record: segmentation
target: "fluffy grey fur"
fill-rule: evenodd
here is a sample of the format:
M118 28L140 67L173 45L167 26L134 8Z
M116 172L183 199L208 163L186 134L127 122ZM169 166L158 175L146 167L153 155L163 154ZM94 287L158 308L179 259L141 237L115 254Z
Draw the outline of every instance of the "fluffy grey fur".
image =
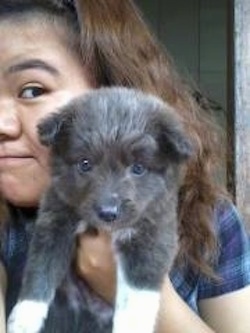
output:
M75 276L71 267L77 233L83 230L104 229L111 233L114 253L129 286L135 290L159 291L165 275L171 268L177 249L177 202L181 164L191 155L191 146L173 109L157 98L133 89L121 88L100 88L75 100L39 124L39 133L42 144L50 146L52 153L52 183L41 203L34 235L31 244L19 302L27 299L48 303L50 307L45 325L41 332L57 333L97 333L112 332L112 318L102 316L102 311L97 310L98 303L79 279ZM9 322L9 332L16 332L14 328L18 320L15 307Z

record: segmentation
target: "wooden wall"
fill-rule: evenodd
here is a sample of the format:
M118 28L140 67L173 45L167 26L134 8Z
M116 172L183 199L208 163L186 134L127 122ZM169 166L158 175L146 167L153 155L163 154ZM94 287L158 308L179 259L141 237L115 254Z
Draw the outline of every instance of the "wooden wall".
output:
M227 60L226 48L227 36L227 27L226 23L227 17L227 0L136 0L156 34L165 45L167 49L173 57L179 70L188 78L195 83L197 83L206 94L217 102L225 109L227 101L226 94L226 82Z
M230 101L228 110L229 114L229 141L233 149L232 153L232 157L229 161L229 174L231 181L231 185L234 195L236 204L243 215L250 231L250 0L230 0L231 20L232 23L229 28L229 34L231 49L231 54L229 66L230 79L228 83Z

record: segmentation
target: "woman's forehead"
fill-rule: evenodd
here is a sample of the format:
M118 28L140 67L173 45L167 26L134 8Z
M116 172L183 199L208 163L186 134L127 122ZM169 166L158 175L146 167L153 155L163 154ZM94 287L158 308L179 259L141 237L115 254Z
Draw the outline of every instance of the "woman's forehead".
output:
M38 21L34 19L18 23L12 20L6 20L0 21L0 63L8 57L13 59L20 58L48 58L52 60L58 57L63 58L59 55L63 52L66 56L71 56L71 52L69 52L69 48L66 44L64 40L62 28L56 27L54 24L43 21Z
M11 14L8 16L1 16L0 12L0 26L6 26L13 31L23 31L27 34L28 30L32 35L32 32L38 33L42 31L48 35L55 35L58 39L58 37L62 38L68 42L78 35L78 31L77 27L73 21L69 19L67 15L58 15L44 11L34 10L24 12Z

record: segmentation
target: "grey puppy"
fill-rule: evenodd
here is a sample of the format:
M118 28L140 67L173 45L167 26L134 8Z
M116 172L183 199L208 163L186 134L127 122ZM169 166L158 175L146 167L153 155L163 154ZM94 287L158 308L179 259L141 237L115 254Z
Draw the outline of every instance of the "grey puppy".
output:
M17 304L14 308L8 322L8 333L35 333L39 332L56 333L102 333L106 332L121 333L153 333L159 305L160 290L165 274L171 269L177 250L177 207L180 178L183 162L187 161L192 152L192 147L173 109L158 98L133 89L115 87L98 89L73 101L58 112L43 120L38 126L41 142L51 148L52 183L41 203L34 233L31 243L20 296ZM105 317L96 305L94 298L74 275L71 266L77 233L90 230L103 229L111 233L112 244L117 266L117 291L114 309L114 316L110 318Z

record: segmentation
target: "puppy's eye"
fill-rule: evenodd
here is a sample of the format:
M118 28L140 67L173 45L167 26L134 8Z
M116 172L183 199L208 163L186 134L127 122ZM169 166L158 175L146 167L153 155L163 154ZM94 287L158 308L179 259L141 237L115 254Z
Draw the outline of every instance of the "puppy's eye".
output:
M133 175L139 175L137 176L143 175L146 171L146 169L143 164L139 163L135 163L130 167L131 173L135 174Z
M92 166L91 162L87 159L82 159L84 160L79 161L77 165L79 171L83 173L85 173L91 171L93 166Z

